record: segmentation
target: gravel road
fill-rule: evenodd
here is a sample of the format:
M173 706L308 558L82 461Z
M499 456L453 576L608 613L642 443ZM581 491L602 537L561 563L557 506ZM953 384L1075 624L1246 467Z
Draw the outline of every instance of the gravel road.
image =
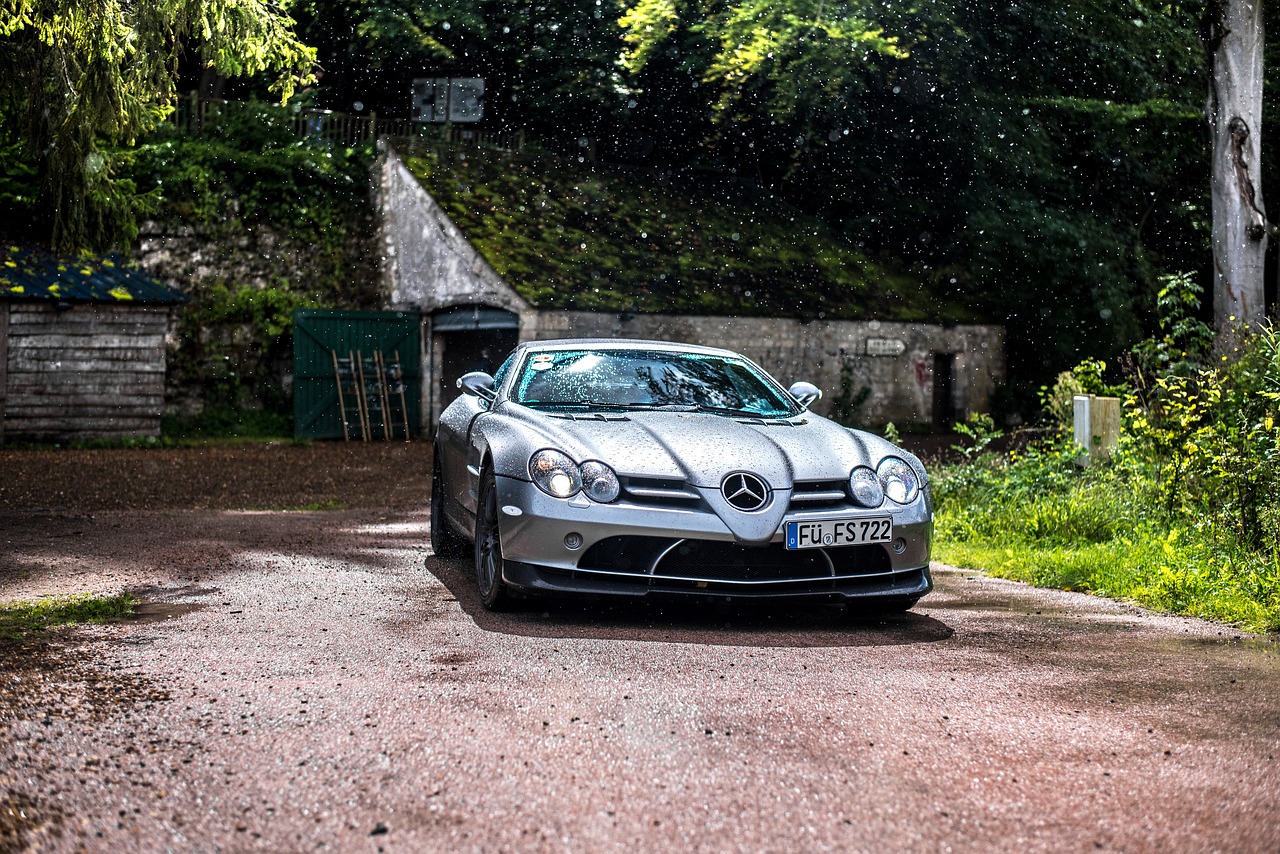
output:
M426 548L426 447L328 445L227 451L0 452L0 600L74 591L134 591L145 603L138 619L0 645L0 850L679 851L1278 851L1280 819L1280 643L1207 623L1157 616L1106 600L1029 588L938 565L938 590L907 616L858 621L837 607L801 611L539 604L500 617L482 611L464 565L437 560ZM210 495L206 484L238 483L247 484ZM278 509L316 505L344 507L324 512Z

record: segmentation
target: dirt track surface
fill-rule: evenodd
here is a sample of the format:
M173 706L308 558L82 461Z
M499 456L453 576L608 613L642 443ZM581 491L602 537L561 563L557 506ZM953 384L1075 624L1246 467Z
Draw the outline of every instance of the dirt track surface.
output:
M0 600L77 590L132 590L147 602L142 619L0 647L0 850L503 850L1204 851L1275 852L1280 833L1280 644L1206 623L1161 617L1087 596L1034 590L939 566L939 590L904 617L858 622L839 608L721 613L705 608L538 604L504 616L482 611L464 565L436 560L426 548L426 452L416 444L387 459L377 447L332 451L328 464L379 469L394 484L383 507L354 501L334 512L95 508L46 500L0 510ZM328 494L276 503L310 448L285 448L272 461L277 499L245 495L248 506L299 506L332 500ZM23 454L0 451L5 496L29 470ZM140 488L156 505L169 493L161 484ZM117 463L65 458L74 469ZM211 471L210 458L190 454L191 466Z

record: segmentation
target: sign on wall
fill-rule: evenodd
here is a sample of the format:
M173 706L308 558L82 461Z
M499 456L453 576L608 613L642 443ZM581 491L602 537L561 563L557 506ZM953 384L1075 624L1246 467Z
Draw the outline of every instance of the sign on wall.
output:
M412 81L411 104L412 121L426 123L474 123L482 120L484 111L483 98L485 90L484 78L417 78Z
M906 343L900 339L880 338L868 338L866 344L866 354L870 356L889 356L894 357L902 355L906 350Z

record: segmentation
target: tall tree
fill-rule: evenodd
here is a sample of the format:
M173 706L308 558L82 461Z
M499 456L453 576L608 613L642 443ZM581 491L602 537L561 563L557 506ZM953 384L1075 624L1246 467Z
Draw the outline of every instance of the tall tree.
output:
M1241 322L1255 326L1265 318L1264 282L1265 258L1269 228L1262 196L1260 153L1265 31L1262 0L1208 0L1203 21L1202 38L1209 65L1209 94L1206 111L1212 138L1211 185L1212 196L1215 322L1224 345L1228 345Z
M36 216L50 243L61 248L110 245L132 235L137 202L129 183L116 178L112 147L156 126L171 111L176 93L179 57L187 50L194 51L203 65L224 76L252 75L264 71L276 72L275 88L284 99L310 74L315 54L295 37L283 0L0 0L0 111L7 143L17 143L37 166Z

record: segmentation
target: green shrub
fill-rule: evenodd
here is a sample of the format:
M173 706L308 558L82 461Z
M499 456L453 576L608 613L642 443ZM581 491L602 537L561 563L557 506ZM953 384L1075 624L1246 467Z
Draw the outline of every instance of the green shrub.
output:
M1161 336L1136 347L1120 443L1110 459L1083 469L1075 464L1078 450L1063 431L1023 451L997 455L977 441L954 463L935 472L937 556L944 560L1026 582L1128 599L1162 610L1235 623L1254 630L1280 631L1280 390L1280 336L1270 325L1253 334L1240 333L1234 359L1206 367L1209 345L1195 316L1197 290L1183 277L1171 277L1160 303L1171 315L1161 320ZM1056 391L1074 382L1083 391L1102 381L1103 363L1089 362L1060 378ZM971 434L981 436L986 422L978 421Z

